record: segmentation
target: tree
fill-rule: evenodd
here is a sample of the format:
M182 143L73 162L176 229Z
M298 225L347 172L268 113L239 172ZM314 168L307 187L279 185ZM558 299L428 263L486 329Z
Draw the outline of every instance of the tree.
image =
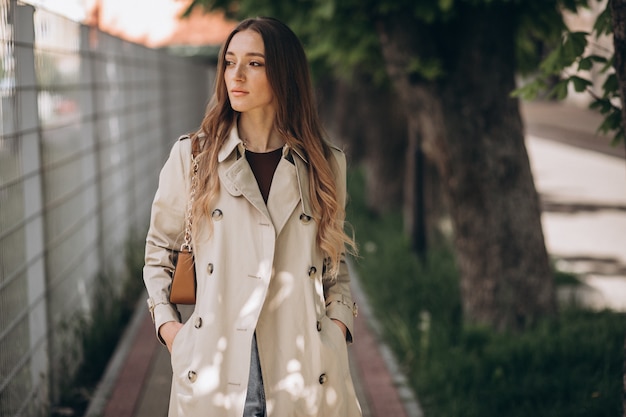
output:
M621 101L621 130L622 140L626 141L624 134L624 129L626 129L626 0L613 0L609 2L612 18L612 23L614 42L614 65L617 81L617 87Z
M370 70L376 79L384 69L407 113L408 148L421 150L436 167L449 203L454 232L454 247L461 275L462 301L466 321L492 326L497 329L522 329L555 310L555 291L541 227L539 200L535 190L524 142L523 129L517 100L509 95L515 88L515 75L523 63L530 69L539 62L532 54L542 39L559 36L563 27L558 0L428 0L417 2L410 0L289 1L253 0L195 0L194 5L223 8L239 17L253 15L273 15L287 22L304 41L314 65L348 76L356 66ZM570 7L587 3L582 0L562 0Z
M547 91L549 96L561 101L568 96L570 85L579 93L587 92L592 98L591 107L606 116L598 130L607 133L612 132L614 136L613 143L617 144L625 139L626 111L624 100L626 93L626 0L611 0L604 3L604 8L597 17L591 32L573 31L566 27L563 28L559 41L548 56L542 61L533 80L517 90L513 94L532 101L540 92ZM609 35L613 34L614 51L607 50L600 53L590 52L588 46L604 35ZM593 88L589 74L600 66L599 72L606 75L606 79L601 87L602 91L599 95ZM576 12L578 8L587 6L587 2L583 4L574 3L566 6L570 10ZM551 83L555 77L559 80L555 83ZM602 0L596 1L602 4Z
M453 7L450 1L423 7L417 16L404 7L397 8L379 20L378 29L388 74L409 110L410 118L418 128L425 154L436 163L449 199L455 235L455 251L461 274L462 303L466 320L492 326L498 329L521 329L543 316L553 313L555 307L554 290L540 222L539 200L535 190L524 144L522 125L517 102L508 98L508 93L515 88L515 44L521 7L511 2L463 2Z

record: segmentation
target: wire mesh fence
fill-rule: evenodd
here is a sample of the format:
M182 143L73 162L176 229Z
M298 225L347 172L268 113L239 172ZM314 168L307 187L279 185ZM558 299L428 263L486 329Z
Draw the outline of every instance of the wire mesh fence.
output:
M0 263L0 416L43 415L57 395L61 380L74 371L80 351L67 323L78 313L89 315L93 307L94 281L104 269L113 275L124 267L123 246L131 233L144 234L147 226L151 201L157 186L158 174L173 140L198 126L202 116L213 74L209 68L182 58L127 42L67 19L13 0L0 0ZM111 282L112 286L120 290L121 283Z

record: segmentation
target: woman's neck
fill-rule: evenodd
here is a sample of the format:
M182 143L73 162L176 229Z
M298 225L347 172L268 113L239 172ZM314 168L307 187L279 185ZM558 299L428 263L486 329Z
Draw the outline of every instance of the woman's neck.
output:
M238 132L240 137L244 142L244 146L252 152L263 153L271 151L284 146L284 141L280 136L276 130L273 122L274 118L263 115L255 115L247 113L243 113L239 115L238 124Z

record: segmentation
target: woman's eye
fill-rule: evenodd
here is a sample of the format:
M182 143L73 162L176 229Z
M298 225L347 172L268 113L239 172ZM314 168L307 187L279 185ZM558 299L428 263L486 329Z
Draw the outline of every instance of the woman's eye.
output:
M263 66L263 63L256 61L252 61L251 60L250 65L254 67L259 67Z
M225 66L230 66L234 65L234 62L229 60L226 60L225 62Z

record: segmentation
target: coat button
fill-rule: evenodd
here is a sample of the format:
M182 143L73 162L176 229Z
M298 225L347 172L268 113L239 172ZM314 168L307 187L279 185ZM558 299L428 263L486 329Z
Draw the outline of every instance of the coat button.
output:
M212 274L214 270L214 266L213 263L209 263L207 266L207 272L210 276Z
M195 371L189 371L187 376L189 381L192 382L192 383L196 381L197 377L197 375ZM320 379L321 381L321 376Z
M321 374L319 378L319 382L320 384L324 384L326 383L328 378L326 374L324 373L322 374Z
M304 224L308 224L311 220L311 216L305 215L307 214L302 213L299 218L302 222Z
M315 266L311 266L309 269L308 274L311 279L316 274L317 270Z
M223 215L222 211L219 209L214 209L211 215L213 219L213 220L218 221L222 219Z
M196 317L194 321L194 327L198 329L202 326L202 318L200 317Z
M317 323L317 330L318 332L322 330L322 325L321 321L318 320Z

